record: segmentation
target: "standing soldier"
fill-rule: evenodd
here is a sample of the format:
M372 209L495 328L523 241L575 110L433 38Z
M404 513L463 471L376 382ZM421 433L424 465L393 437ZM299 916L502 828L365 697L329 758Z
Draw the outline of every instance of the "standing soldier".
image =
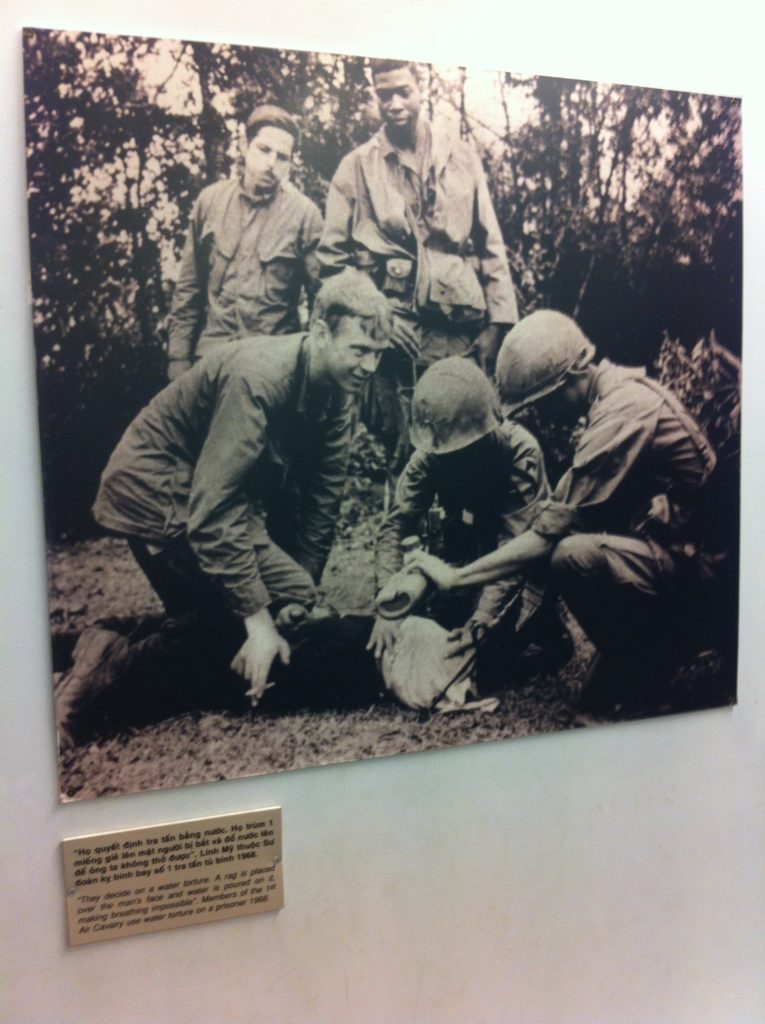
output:
M314 257L323 222L317 206L287 180L299 135L296 119L277 106L265 105L256 108L247 120L242 176L213 184L203 190L194 204L168 320L168 374L171 381L217 344L249 336L293 333L300 329L298 310L303 286L312 294L318 275Z
M679 626L685 628L681 583L700 579L695 572L703 566L703 532L700 528L700 490L715 467L716 457L699 426L676 397L639 369L617 366L606 359L593 363L594 347L571 318L550 310L536 312L518 323L505 340L496 365L500 392L508 414L532 402L542 417L573 425L583 416L586 423L569 468L556 487L551 500L538 506L526 532L470 565L454 569L424 553L414 557L418 567L442 588L474 586L528 571L531 566L548 563L559 591L599 651L598 667L583 698L592 710L620 703L639 705L646 685L655 685L678 658Z
M470 145L436 128L420 115L421 94L414 64L397 61L372 61L372 79L383 122L380 131L342 160L330 185L326 208L326 221L318 253L322 276L328 276L351 264L369 273L394 306L393 352L375 382L385 384L383 414L388 420L387 445L405 452L409 395L422 371L437 360L450 355L470 355L490 374L504 333L517 320L518 312L503 241L481 165Z
M370 644L378 658L396 642L399 622L384 615L387 600L396 606L398 587L404 594L409 587L402 541L421 532L435 510L437 522L429 537L450 561L463 564L490 552L527 529L540 502L550 497L540 444L526 428L511 420L500 420L498 399L488 378L472 363L459 357L447 357L429 368L417 384L413 396L411 437L415 448L398 481L394 500L380 528L376 548L377 605L384 613L376 620ZM533 639L529 628L534 621L534 637L544 640L546 657L552 661L571 654L567 635L548 600L541 616L536 614L544 598L546 572L519 574L430 601L430 615L451 630L450 643L452 656L474 653L477 644L492 656L478 667L492 666L483 678L494 672L499 651L505 678L511 669L509 643L517 654Z

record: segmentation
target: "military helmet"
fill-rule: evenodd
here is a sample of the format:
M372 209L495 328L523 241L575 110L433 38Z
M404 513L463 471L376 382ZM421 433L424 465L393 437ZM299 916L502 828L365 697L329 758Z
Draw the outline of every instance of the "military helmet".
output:
M520 320L504 338L497 360L496 375L504 413L508 415L556 390L562 384L568 372L584 369L591 361L595 352L595 348L572 318L556 310L539 310Z
M416 448L429 454L445 454L464 448L488 434L500 424L499 404L493 385L476 364L463 357L454 356L438 361L429 367L415 387L412 403L411 441Z

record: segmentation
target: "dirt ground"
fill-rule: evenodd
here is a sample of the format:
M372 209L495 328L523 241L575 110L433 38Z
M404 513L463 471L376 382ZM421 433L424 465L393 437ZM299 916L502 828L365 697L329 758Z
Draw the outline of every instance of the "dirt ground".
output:
M61 794L64 801L213 781L256 774L496 740L586 726L624 716L616 712L599 719L578 714L574 705L593 650L572 617L565 615L573 639L573 657L558 672L505 680L495 694L500 703L495 711L470 711L446 714L424 714L401 707L390 700L359 710L301 710L278 714L254 711L246 714L194 712L128 730L61 754ZM160 614L160 604L121 539L103 538L50 547L49 565L54 666L63 667L74 636L86 626L105 618ZM373 552L375 535L382 515L382 483L357 469L347 483L333 549L321 583L327 602L341 613L370 614L373 609ZM708 651L683 671L682 690L701 681L700 695L720 673L716 652ZM678 708L661 707L651 713L661 713Z

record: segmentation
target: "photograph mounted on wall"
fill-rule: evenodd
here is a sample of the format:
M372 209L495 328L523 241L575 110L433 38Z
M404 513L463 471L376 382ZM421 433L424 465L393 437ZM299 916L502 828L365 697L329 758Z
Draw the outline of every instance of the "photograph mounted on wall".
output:
M76 800L516 737L735 704L738 614L742 243L741 106L735 98L387 59L28 28L23 34L32 300L48 554L53 683L62 800Z

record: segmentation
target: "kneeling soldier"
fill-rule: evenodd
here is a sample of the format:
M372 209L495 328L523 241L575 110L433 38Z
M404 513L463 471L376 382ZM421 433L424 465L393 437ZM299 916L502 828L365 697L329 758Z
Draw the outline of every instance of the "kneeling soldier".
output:
M263 693L274 659L288 660L290 650L281 628L297 607L310 609L332 541L347 465L356 397L372 373L388 343L389 311L387 301L364 274L350 269L325 284L318 294L308 334L285 336L277 347L267 338L248 339L216 349L157 395L129 426L104 471L94 507L96 522L111 532L128 538L134 555L171 617L192 616L211 646L234 642L232 669L248 683L254 705ZM124 642L85 644L61 694L59 718L62 735L77 733L76 715L121 667L119 653L127 655ZM164 646L152 636L140 642L155 654ZM104 663L114 656L108 673Z
M539 443L524 426L500 416L498 399L490 381L474 363L461 357L449 357L428 368L414 391L411 439L415 448L398 481L395 498L378 534L376 553L379 615L370 642L378 658L396 639L398 622L392 616L407 609L398 591L405 595L409 581L397 575L405 561L406 538L421 531L424 524L439 520L428 541L432 548L435 542L450 561L467 562L491 551L526 530L540 501L550 495ZM429 614L451 629L452 653L472 662L476 647L491 629L494 641L518 638L518 629L529 622L541 604L545 591L544 574L509 575L446 601L433 594ZM561 629L556 617L556 638L548 631L548 641L561 643ZM524 644L529 642L529 630L524 630Z
M605 359L594 363L594 347L572 319L556 311L538 311L518 323L504 340L497 363L497 376L505 411L510 415L532 401L543 418L573 425L583 416L586 423L568 471L563 475L550 500L537 505L526 532L474 563L455 569L425 554L415 556L416 565L442 588L474 586L528 572L532 566L549 563L559 591L604 658L601 674L603 704L640 702L639 687L677 659L676 637L679 609L676 586L683 575L694 570L694 554L699 551L693 527L699 492L715 467L716 457L701 428L675 396L641 370L618 366Z

